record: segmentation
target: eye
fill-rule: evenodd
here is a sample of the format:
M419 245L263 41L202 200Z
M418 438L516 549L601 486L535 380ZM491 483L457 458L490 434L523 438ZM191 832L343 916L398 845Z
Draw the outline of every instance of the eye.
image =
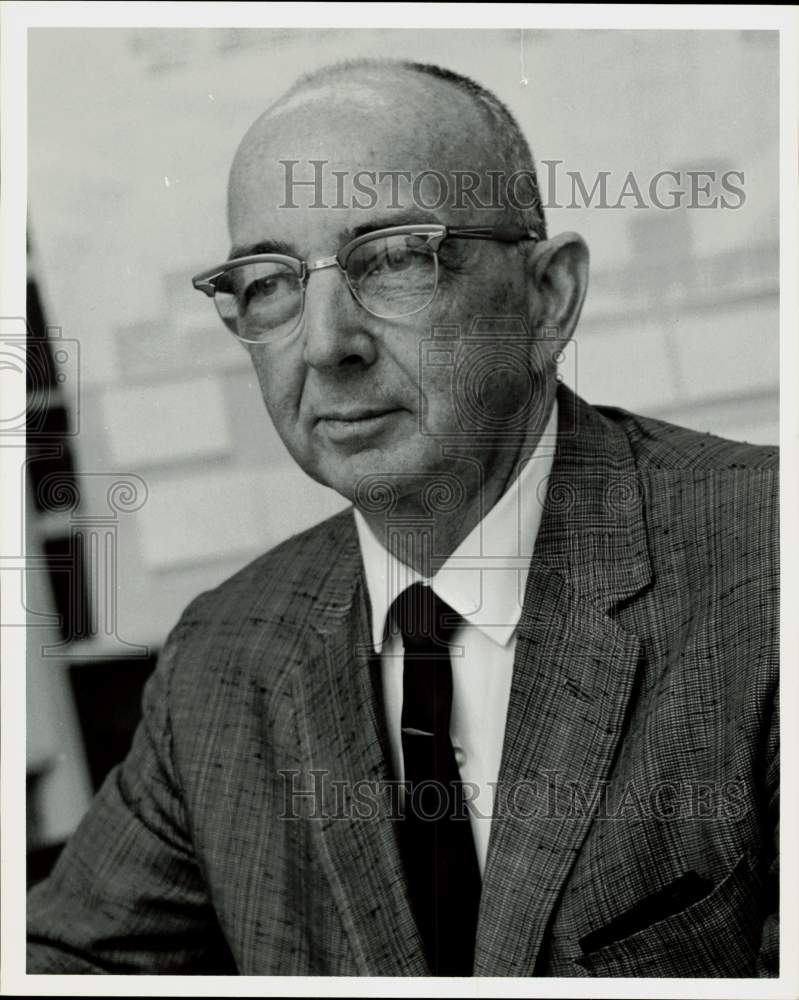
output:
M433 255L425 239L412 235L402 235L382 238L364 244L353 253L348 262L347 269L351 279L360 282L364 280L387 280L398 278L416 270L429 268Z
M388 273L405 271L413 265L414 251L406 246L404 242L393 240L386 240L369 247L360 260L356 260L356 265L363 273L363 277L373 277Z
M219 277L215 286L215 303L224 323L241 339L251 342L261 342L280 335L291 329L294 320L300 315L302 307L302 279L290 264L279 260L267 260L233 266Z
M275 276L264 277L254 281L250 282L239 296L244 307L248 306L253 299L262 300L278 294L285 289L286 279L285 275L277 275Z
M406 246L391 246L386 249L382 263L390 270L405 270L413 264L412 258L414 251Z
M217 292L231 297L236 303L240 315L257 310L262 310L278 307L285 298L296 296L298 285L297 275L286 265L271 262L254 264L231 269L217 284Z

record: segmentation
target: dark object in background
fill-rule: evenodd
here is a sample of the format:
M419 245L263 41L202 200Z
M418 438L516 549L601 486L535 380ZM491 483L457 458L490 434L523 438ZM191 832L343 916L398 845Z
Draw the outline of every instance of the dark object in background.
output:
M101 659L72 664L69 675L80 726L82 739L93 790L97 790L111 769L126 757L141 715L141 702L143 687L155 666L157 655L156 651L147 658ZM57 842L30 850L27 857L27 880L29 888L48 876L65 844ZM30 810L35 802L35 784L42 775L38 773L28 775L28 803ZM29 826L36 817L29 816Z
M64 847L64 843L58 843L34 849L28 852L26 869L27 873L27 886L30 888L48 876Z
M46 393L57 389L56 373L43 310L36 281L28 280L26 290L27 355L26 361L27 377L27 392Z
M47 338L47 326L37 284L35 280L28 279L26 286L26 317L28 328L28 337L37 340L43 340Z
M26 348L26 387L29 394L43 394L54 393L57 389L56 370L51 347L52 342L48 340L32 341L29 336Z
M88 660L72 664L69 670L71 684L93 790L97 791L110 770L124 759L130 747L134 733L141 717L141 701L144 685L155 667L157 653L153 652L147 657Z
M45 406L39 401L28 407L26 431L27 435L27 455L26 468L29 476L30 492L36 512L69 511L74 505L78 492L75 480L75 465L68 438L71 432L68 408L61 402L54 402L48 398Z
M60 632L65 641L70 642L88 638L90 633L90 609L83 540L78 533L67 533L45 538L41 544L47 561L55 608L60 618Z

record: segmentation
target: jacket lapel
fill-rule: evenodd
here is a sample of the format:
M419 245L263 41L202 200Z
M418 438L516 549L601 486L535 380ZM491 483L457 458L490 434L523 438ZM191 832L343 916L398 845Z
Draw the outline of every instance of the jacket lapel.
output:
M636 594L651 580L641 499L633 457L625 434L566 390L559 395L559 438L542 521L528 575L523 613L518 628L514 671L496 803L481 900L475 964L475 974L532 976L552 912L590 825L593 802L609 775L618 746L640 658L640 641L616 623L613 609Z
M640 642L614 621L614 609L647 586L651 577L641 499L633 456L625 434L567 390L559 391L559 437L542 520L527 581L523 614L517 630L516 654L495 811L483 884L475 962L475 975L533 975L552 912L591 823L591 801L609 775L620 740L640 657ZM297 678L299 728L307 771L323 772L320 818L310 820L332 891L362 975L428 975L420 939L410 909L393 823L387 747L371 655L368 602L354 525L350 527L324 587L314 601L316 619ZM353 789L361 781L361 805L341 803L341 788Z
M369 610L354 526L351 541L342 555L326 593L319 598L317 620L306 657L299 674L297 694L306 770L323 773L314 786L321 794L317 819L309 819L340 915L347 930L361 975L426 976L427 970L421 944L408 901L393 822L387 747L383 725L369 630Z

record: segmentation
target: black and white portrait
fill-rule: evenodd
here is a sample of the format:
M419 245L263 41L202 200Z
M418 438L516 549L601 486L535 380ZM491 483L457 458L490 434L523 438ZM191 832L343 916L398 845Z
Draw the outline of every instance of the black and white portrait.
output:
M265 4L213 26L184 4L185 23L159 24L152 10L93 24L70 3L59 20L29 18L25 32L27 191L6 228L19 286L2 307L4 374L24 396L1 432L24 549L2 551L14 654L18 736L17 785L25 759L25 882L14 912L27 915L27 960L14 953L21 985L46 992L49 975L79 991L95 976L376 977L463 991L472 977L524 979L534 995L554 995L554 979L602 979L591 995L621 995L626 980L728 980L731 997L794 968L780 935L780 343L781 189L781 49L794 13L706 25L703 10L649 26L554 21L524 4L510 26L481 5L442 5L436 14L348 26L299 3L292 24L268 25Z

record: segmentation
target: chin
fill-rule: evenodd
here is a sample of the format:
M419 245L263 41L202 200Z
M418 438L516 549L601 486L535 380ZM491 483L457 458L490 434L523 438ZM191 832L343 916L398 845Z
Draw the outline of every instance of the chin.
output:
M319 483L333 490L365 513L388 513L402 494L401 484L404 477L373 461L361 463L342 462L336 469L326 474L321 469L316 473L308 473Z
M363 469L354 464L352 458L346 459L326 458L325 461L301 466L307 475L316 482L334 491L350 502L355 502L359 482L372 478L374 474L369 470L368 462Z

